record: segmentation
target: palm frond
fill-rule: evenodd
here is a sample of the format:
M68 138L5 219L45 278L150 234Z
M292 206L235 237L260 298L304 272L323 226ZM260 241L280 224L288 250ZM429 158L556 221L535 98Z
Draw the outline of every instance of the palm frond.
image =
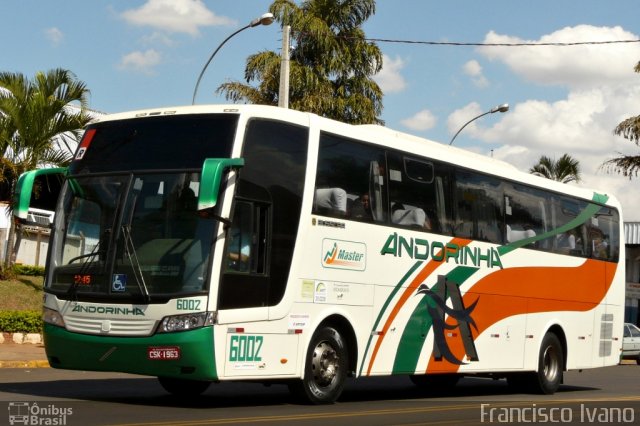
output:
M382 53L376 44L368 42L361 26L375 11L375 0L306 0L299 3L289 0L275 0L269 10L282 25L290 25L292 29L292 39L295 46L290 58L290 76L289 107L354 124L369 123L383 123L379 118L382 111L382 91L372 78L382 68ZM279 92L280 56L278 52L266 51L249 56L245 69L245 84L237 81L226 82L218 87L216 92L224 95L227 100L275 105L278 101Z

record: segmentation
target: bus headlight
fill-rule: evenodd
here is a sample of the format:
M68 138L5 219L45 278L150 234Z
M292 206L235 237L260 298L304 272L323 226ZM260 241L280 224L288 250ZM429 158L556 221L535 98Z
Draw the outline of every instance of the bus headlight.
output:
M64 320L62 316L58 311L45 307L43 310L43 321L49 324L60 327L65 327Z
M163 333L185 331L203 327L213 325L214 321L214 312L201 312L203 313L184 314L165 317L162 321L158 330L159 333Z

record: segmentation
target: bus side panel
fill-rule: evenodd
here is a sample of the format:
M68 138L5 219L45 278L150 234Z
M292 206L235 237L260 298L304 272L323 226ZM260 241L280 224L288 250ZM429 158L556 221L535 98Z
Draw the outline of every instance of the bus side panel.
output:
M226 349L224 356L224 378L236 378L262 376L292 376L296 373L298 366L298 347L300 338L300 334L246 333L239 333L227 332Z

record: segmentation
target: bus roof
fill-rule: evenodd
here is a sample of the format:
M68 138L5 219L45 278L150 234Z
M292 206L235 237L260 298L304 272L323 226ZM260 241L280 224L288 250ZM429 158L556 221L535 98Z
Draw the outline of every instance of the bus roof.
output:
M223 104L208 105L174 106L124 112L97 117L92 124L108 121L139 118L178 115L223 113L244 114L305 124L317 123L321 130L329 132L339 133L345 136L371 143L383 145L419 155L423 152L425 156L448 163L453 163L462 167L492 174L501 177L561 193L568 193L592 201L595 193L609 197L607 204L617 207L621 206L613 195L575 185L565 184L525 172L506 162L467 150L374 124L358 125L351 125L305 112L265 105Z

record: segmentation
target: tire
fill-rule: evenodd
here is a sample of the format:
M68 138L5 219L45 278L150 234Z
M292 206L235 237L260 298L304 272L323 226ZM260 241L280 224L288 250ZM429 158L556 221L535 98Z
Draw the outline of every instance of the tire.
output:
M158 377L158 380L162 387L168 392L174 395L181 396L186 396L190 397L197 396L205 392L210 385L210 382L166 377Z
M638 357L636 359L636 364L639 365L640 365L640 355L638 355Z
M347 375L348 363L348 354L345 342L338 331L330 327L324 327L315 332L311 340L305 359L304 378L290 383L289 387L293 397L302 397L307 402L314 404L330 404L335 402L342 392Z
M535 375L534 390L543 394L552 394L556 392L562 382L564 366L564 356L561 343L557 336L553 333L547 333L543 339L539 354L538 369Z
M536 372L524 373L515 373L507 377L509 387L514 391L520 392L520 391L550 395L555 393L562 382L564 366L564 355L561 343L557 336L553 333L547 333L543 338L538 357L538 367Z

